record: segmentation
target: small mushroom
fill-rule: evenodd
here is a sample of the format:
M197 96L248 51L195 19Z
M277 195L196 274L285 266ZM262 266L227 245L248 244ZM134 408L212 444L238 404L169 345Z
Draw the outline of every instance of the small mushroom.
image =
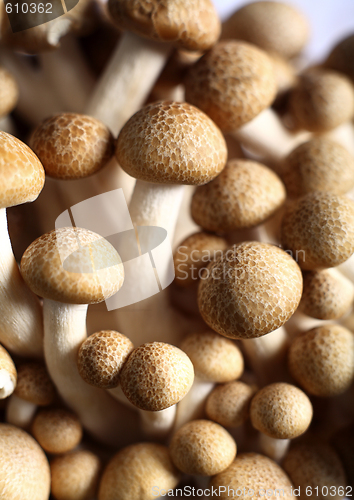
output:
M172 437L169 449L172 461L176 467L184 473L192 475L211 476L219 473L226 469L232 462L235 458L237 449L235 441L229 433L219 424L205 420L194 420L182 426Z
M0 344L0 399L4 399L8 397L12 394L15 389L17 381L17 371L14 363L11 357L7 351Z
M334 47L324 63L324 66L345 74L354 81L354 34L352 34L347 37L343 39Z
M310 394L322 397L328 397L337 395L346 391L354 381L354 334L342 326L333 324L315 328L296 337L289 349L289 369L291 374L306 392Z
M17 103L18 99L19 92L17 83L15 79L9 71L2 67L0 67L0 117L3 117L9 114L15 107Z

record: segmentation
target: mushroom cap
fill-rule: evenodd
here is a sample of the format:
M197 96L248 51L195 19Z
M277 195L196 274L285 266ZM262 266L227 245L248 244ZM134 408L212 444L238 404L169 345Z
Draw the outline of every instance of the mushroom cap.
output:
M162 101L146 106L132 116L124 126L118 136L116 152L117 159L122 168L130 175L140 180L157 183L201 185L210 181L225 167L227 156L227 150L225 141L221 132L208 116L190 104L168 101Z
M352 282L335 269L329 269L325 270L309 272L305 272L303 278L304 282L302 298L298 309L305 314L312 317L324 320L329 320L338 319L346 313L352 307L354 300L354 286Z
M303 270L312 270L337 266L347 260L354 251L354 202L343 195L335 195L331 193L315 192L298 199L288 206L283 218L281 226L281 240L283 248L290 251Z
M177 403L185 396L192 386L194 379L194 371L192 362L183 351L172 345L160 342L153 342L144 344L133 350L126 362L121 372L121 386L124 393L131 403L141 409L149 411L157 411L165 409Z
M0 496L1 500L9 500L29 498L32 500L48 500L50 492L50 471L48 461L43 451L35 440L23 430L11 425L0 423L0 468L1 472L0 479Z
M178 47L194 51L198 50L203 51L210 49L216 42L220 36L221 28L220 21L214 6L211 0L188 0L188 4L183 0L153 0L148 2L140 0L109 0L108 7L113 20L120 29L131 31L143 37L162 42L171 42Z
M124 269L119 255L110 243L97 234L83 228L62 228L45 234L36 240L27 248L21 260L21 273L25 281L32 291L41 297L60 302L78 304L89 304L101 302L111 296L119 290L123 283L124 277Z
M278 55L271 53L273 54L268 54L271 60L276 81L277 85L277 96L282 96L295 86L298 78L296 68L291 62Z
M180 474L171 461L167 447L153 443L138 443L127 447L118 452L109 462L103 474L100 484L98 500L151 500L155 497L153 488L157 485L159 490L163 489L168 490L176 487L180 478Z
M5 348L0 344L0 378L1 382L0 387L0 400L6 398L12 394L16 386L17 380L17 373L15 365L11 357Z
M44 185L45 177L43 166L37 157L28 146L18 139L6 132L0 131L0 182L2 186L0 194L0 208L5 208L33 201L38 197Z
M327 397L337 395L346 391L354 381L354 333L341 326L333 324L312 329L296 337L290 347L288 361L290 373L306 392L310 394L322 397Z
M115 331L109 330L103 330L90 335L81 345L78 354L78 369L81 376L86 382L96 387L107 389L117 387L119 384L120 373L129 355L134 348L133 343L125 336Z
M352 119L354 112L354 88L352 83L346 76L331 70L325 70L317 68L308 71L299 77L298 85L292 91L289 100L289 109L298 126L313 132L324 132L335 128L341 124Z
M30 138L30 145L41 161L47 175L64 180L80 179L94 174L103 168L114 154L115 141L111 132L103 123L92 117L80 114L70 113L63 113L49 118L37 126Z
M214 262L209 264L207 272L199 284L198 297L199 309L204 320L212 329L229 338L256 338L275 330L279 328L290 318L297 308L301 298L302 290L302 275L297 263L285 252L279 248L270 244L255 242L244 242L234 246Z
M226 250L229 245L225 239L215 235L204 232L198 232L189 236L180 243L174 254L175 283L182 287L187 287L193 284L200 275L201 270L212 260ZM195 269L198 275L193 274Z
M56 454L65 453L76 447L82 439L83 431L81 424L77 416L71 412L63 409L43 409L38 412L34 419L32 426L32 431L33 435L40 445L46 452Z
M55 458L50 462L52 484L51 491L56 500L85 500L95 497L101 472L101 461L96 455L89 451L85 450L75 451Z
M293 197L297 197L305 195L311 192L320 191L331 192L335 194L343 194L351 190L354 185L354 159L350 153L341 145L331 140L324 137L316 137L308 141L301 144L292 151L283 162L281 173L282 180L285 184L288 196Z
M18 367L18 378L15 393L19 398L40 406L46 406L52 403L56 394L55 387L44 364L38 362L24 363Z
M194 475L211 476L219 473L226 469L232 462L236 455L237 449L235 441L231 435L221 426L217 423L206 420L194 420L182 426L172 437L169 448L172 461L178 469L187 474Z
M250 404L255 392L255 388L240 381L233 381L226 384L217 386L210 394L207 400L205 410L208 417L209 418L214 421L225 427L237 427L243 424L249 418L249 410Z
M285 58L291 58L297 55L305 46L309 37L309 23L302 13L289 4L280 2L270 1L260 1L249 3L238 10L224 23L222 36L224 39L229 38L234 38L246 41L258 46L268 52L277 54Z
M312 495L307 495L319 498L324 500L327 496L322 493L326 489L322 487L328 486L328 490L332 492L331 497L338 499L343 498L344 494L339 494L338 490L339 486L345 487L347 483L345 473L341 462L334 450L328 444L322 443L311 444L307 443L298 443L289 449L289 451L282 462L282 466L289 476L297 489L300 487L300 491L306 491L311 492L310 487L314 490ZM318 496L315 490L319 491ZM307 491L305 487L309 487Z
M213 332L207 332L189 334L183 341L180 347L188 356L194 365L195 376L203 380L220 383L230 381L239 378L242 374L244 367L244 362L242 354L240 350L234 342Z
M238 455L233 463L224 471L216 475L211 479L210 486L218 489L219 494L218 498L225 499L230 498L228 494L228 488L238 491L237 497L241 500L258 500L260 490L264 490L271 489L273 492L280 489L282 498L287 500L291 500L292 496L291 492L292 484L288 476L277 463L265 456L255 453L243 453Z
M191 208L192 217L196 223L204 229L212 232L225 233L237 230L253 227L263 222L273 214L283 203L286 197L285 187L279 177L267 167L254 161L241 159L234 159L229 161L223 171L212 181L207 184L196 189L192 199Z
M203 56L189 71L185 80L186 100L202 110L225 132L232 132L251 120L272 103L276 95L277 86L272 62L264 51L243 41L225 41L219 43Z
M279 383L277 382L266 386L256 393L251 403L250 410L250 417L253 427L272 438L281 439L292 439L297 437L304 433L308 428L311 422L313 414L312 404L306 394L298 388L293 385L286 383Z
M327 67L345 74L354 81L354 34L347 37L339 42L332 50L324 64Z
M17 83L15 79L9 71L4 68L0 67L0 117L5 116L11 112L15 107L17 103L19 95L19 91Z

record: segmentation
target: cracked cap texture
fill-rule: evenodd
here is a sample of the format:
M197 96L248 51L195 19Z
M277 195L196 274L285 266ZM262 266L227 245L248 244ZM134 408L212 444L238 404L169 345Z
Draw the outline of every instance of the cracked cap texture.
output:
M19 366L17 384L14 393L20 398L40 406L45 406L52 403L56 394L54 385L44 364L32 362L33 363L26 363Z

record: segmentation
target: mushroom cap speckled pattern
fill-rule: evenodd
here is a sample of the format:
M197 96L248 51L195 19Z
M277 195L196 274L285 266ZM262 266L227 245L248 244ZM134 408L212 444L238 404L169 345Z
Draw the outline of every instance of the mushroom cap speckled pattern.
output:
M354 81L354 34L352 34L340 41L332 50L324 64L327 67L345 74Z
M235 41L227 41L219 43L203 56L189 71L185 80L186 100L202 110L224 131L234 131L257 116L261 111L270 106L276 96L277 86L272 62L265 52L260 49L245 42Z
M78 354L78 367L81 377L88 383L96 387L107 389L117 387L119 384L120 373L129 355L134 348L132 342L125 336L115 331L109 330L103 330L90 335L81 345Z
M219 174L226 164L227 156L227 149L225 141L221 132L208 116L190 104L167 101L163 101L147 105L131 117L120 132L117 142L116 157L122 168L130 175L140 180L157 183L201 185L210 181Z
M191 213L195 222L206 230L221 233L226 233L237 230L253 227L263 222L273 214L284 203L286 196L285 187L280 179L272 170L261 164L253 161L240 159L234 159L229 161L223 171L211 182L196 189L192 199L191 208Z
M25 498L33 500L48 500L50 492L50 471L48 461L43 451L35 440L23 430L8 424L0 423L0 467L1 471L0 480L0 496L1 500L24 500Z
M250 3L237 10L223 25L222 39L229 39L235 38L247 41L258 46L268 52L277 54L285 58L291 58L295 56L303 49L307 42L309 37L309 25L305 16L291 5L285 3L270 1L259 1Z
M44 185L45 177L43 166L37 157L29 147L21 141L8 133L0 131L0 183L2 187L0 194L0 208L5 208L33 201L38 197Z
M200 379L217 383L228 382L238 378L242 375L244 367L244 362L242 354L237 345L232 341L213 332L205 332L201 333L193 333L186 336L180 347L186 353L193 363L195 374Z
M310 192L319 191L331 192L335 194L343 194L351 190L354 185L354 158L343 146L325 137L316 137L308 141L301 144L292 151L284 161L281 170L281 176L286 187L288 196L293 197L297 197L305 195Z
M4 68L0 67L0 117L6 116L8 114L14 109L18 101L19 91L17 83L13 76Z
M170 458L168 448L162 445L151 443L138 443L125 448L118 452L107 465L102 477L99 490L98 500L152 500L153 496L153 487L157 485L159 490L163 489L168 490L176 487L180 478L180 474L173 464Z
M230 465L236 456L237 449L235 441L231 435L219 424L206 420L194 420L182 426L172 437L171 442L169 447L171 459L178 469L187 474L195 475L210 476L220 473Z
M283 218L281 226L281 241L284 249L291 251L302 269L307 270L314 270L337 266L347 260L354 251L354 202L343 195L336 195L329 193L315 192L307 195L289 204Z
M242 453L236 457L235 461L225 470L211 479L210 486L215 488L226 487L226 491L221 490L218 498L224 499L233 498L228 495L228 487L236 492L237 489L240 494L236 497L241 500L255 500L259 499L259 491L270 489L274 492L277 489L282 489L281 496L284 500L292 500L291 490L292 484L288 476L278 464L269 458L256 453ZM252 489L253 495L251 493Z
M243 424L249 417L249 409L252 397L254 396L255 388L240 381L233 381L226 384L217 386L210 394L207 400L205 410L208 417L209 418L214 421L225 427L237 427Z
M284 324L293 314L297 308L301 298L302 290L302 275L297 263L285 252L279 248L270 244L255 242L246 242L235 245L220 258L210 264L207 269L207 273L200 282L198 293L198 299L199 309L204 320L212 329L229 338L255 338L274 331Z
M44 364L38 362L24 363L18 367L18 378L16 387L14 393L20 398L40 406L45 406L51 404L53 401L56 393L54 385Z
M312 497L320 500L324 500L329 497L325 493L327 488L331 493L331 497L337 500L341 499L344 495L339 494L338 488L341 486L345 488L347 483L345 474L342 463L333 448L327 444L323 443L298 443L291 448L282 462L282 466L293 482L296 488L300 487L301 499ZM309 494L312 489L312 494L305 495L307 485Z
M149 411L157 411L165 409L177 403L185 396L192 386L194 379L194 372L192 363L188 357L183 351L172 345L160 342L145 343L132 351L121 372L121 386L124 393L131 403L141 409Z
M36 240L27 248L21 260L21 273L25 281L32 291L41 297L64 303L81 304L89 304L101 302L113 295L121 288L124 278L124 269L119 255L110 243L97 234L82 228L62 228L45 234Z
M171 42L178 47L195 51L204 51L210 49L216 42L220 35L221 29L219 18L211 0L174 0L109 0L109 11L114 21L120 29L131 31L141 36L161 42Z
M354 334L342 326L333 324L316 328L302 334L295 338L289 349L289 367L290 373L306 392L313 395L323 397L328 397L340 394L347 390L354 381Z
M267 435L273 438L280 439L292 439L304 433L308 428L311 422L313 414L312 404L307 396L303 391L291 384L278 382L265 386L262 390L258 391L252 400L250 408L250 416L253 427Z
M30 138L30 146L40 159L47 174L52 177L64 180L80 179L94 174L104 167L114 154L115 141L112 134L106 126L98 120L89 116L71 113L63 113L49 118L37 126Z

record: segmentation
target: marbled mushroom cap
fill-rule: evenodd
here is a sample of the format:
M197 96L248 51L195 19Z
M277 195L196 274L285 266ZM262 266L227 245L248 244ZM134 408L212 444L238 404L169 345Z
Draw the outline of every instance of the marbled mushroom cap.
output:
M23 430L11 425L0 423L0 468L1 472L0 479L0 496L1 500L9 500L29 498L32 500L48 500L50 492L50 471L48 461L43 451L35 440Z
M255 392L255 388L240 381L233 381L226 384L218 385L210 394L207 400L205 410L208 417L209 418L214 421L225 427L237 427L243 424L249 417L249 412L250 404Z
M208 273L200 282L198 294L199 309L205 322L214 330L223 335L230 338L254 338L259 337L279 328L290 318L297 308L301 298L302 290L302 276L298 265L288 254L279 248L270 244L255 242L246 242L235 245L220 258L210 264L207 269Z
M47 406L53 402L55 395L55 388L53 383L44 364L37 362L21 364L18 369L18 378L16 388L14 392L19 398L40 406Z
M109 10L115 24L121 29L131 31L143 37L162 42L171 42L178 47L194 51L204 51L210 49L216 42L220 35L221 29L219 18L211 0L166 0L153 0L148 2L139 0L109 0Z
M212 181L207 184L196 189L192 199L191 212L194 221L205 230L220 233L226 233L237 230L253 227L261 223L271 216L285 201L286 193L285 188L281 180L272 170L261 164L250 160L235 159L228 162L223 171Z
M41 297L60 302L76 304L89 304L102 302L118 291L123 284L124 276L124 269L119 255L110 243L97 234L83 228L62 228L45 234L36 240L27 248L21 260L21 273L25 281L32 291Z
M332 50L324 64L327 67L337 71L345 74L354 81L354 34L347 37L339 42Z
M89 116L72 113L63 113L49 118L37 126L30 138L30 146L40 159L47 174L52 177L64 180L80 179L94 174L104 167L114 154L115 141L111 132L101 121Z
M5 116L11 112L15 107L17 103L19 95L19 91L17 83L11 73L4 68L0 66L0 117Z
M225 141L221 132L211 119L198 109L186 103L163 101L147 105L131 117L122 129L117 140L116 157L122 168L130 175L139 180L157 183L200 185L209 182L220 173L226 164L227 156L227 150Z
M230 132L234 131L257 116L260 112L270 106L276 96L277 86L272 63L267 54L257 47L241 41L227 41L219 43L203 56L189 71L185 80L186 100L202 110L225 132Z
M121 372L121 386L124 393L131 403L141 409L149 411L157 411L165 409L177 403L185 396L192 386L194 379L194 372L193 365L188 357L183 351L172 345L160 342L145 343L132 351Z
M307 393L317 396L324 397L328 397L343 393L350 387L354 380L354 333L339 325L332 324L316 328L302 334L295 338L289 349L289 369L291 374L294 378Z
M284 249L289 250L297 261L303 270L314 270L337 266L347 260L354 253L354 202L343 195L336 195L329 193L315 192L298 199L288 206L281 225L281 241Z
M44 185L45 177L43 166L37 157L29 147L21 141L8 133L0 131L0 182L2 186L0 197L0 208L5 208L33 201L38 197Z

